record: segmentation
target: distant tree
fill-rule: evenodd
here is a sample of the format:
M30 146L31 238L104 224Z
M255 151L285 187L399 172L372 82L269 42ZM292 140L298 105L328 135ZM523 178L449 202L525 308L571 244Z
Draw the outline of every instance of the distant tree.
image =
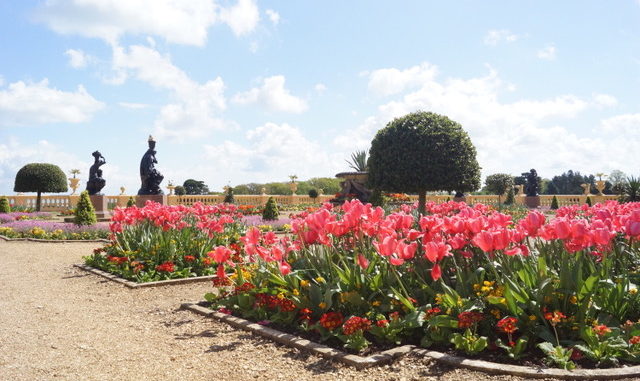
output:
M318 191L314 188L313 188L308 191L308 196L314 200L319 196Z
M367 171L367 150L358 150L351 154L350 160L347 160L347 163L351 169L359 172L363 172Z
M321 178L312 178L306 181L310 186L316 189L322 189L325 194L335 194L341 190L340 182L343 180L336 178L331 178L323 177Z
M291 193L291 191L288 184L286 183L281 182L277 182L275 183L269 183L265 184L265 186L267 190L267 194L276 195L286 195Z
M625 185L627 177L625 173L619 170L615 170L611 172L608 178L611 185L611 189L612 193L617 194L623 194Z
M20 169L16 175L14 189L15 192L37 192L36 210L41 211L41 193L58 193L68 191L66 175L57 165L45 163L31 163L24 166Z
M175 194L178 195L185 195L186 193L186 191L184 187L179 185L180 186L176 186L176 188L174 190Z
M593 184L595 177L583 176L578 171L568 170L568 171L558 176L554 176L548 186L547 190L547 194L582 194L584 189L580 186L584 183Z
M498 203L501 203L500 197L504 194L510 189L514 187L514 181L513 176L503 173L498 173L487 176L485 182L487 190L493 194L498 195Z
M187 195L204 195L209 193L209 189L207 185L202 181L191 179L187 179L183 184L183 186Z
M369 188L397 192L416 192L419 196L418 212L424 215L427 191L446 191L469 192L474 191L480 187L480 169L476 157L476 151L468 135L459 124L444 116L429 112L415 112L392 121L384 128L378 131L371 144L370 155L368 162Z

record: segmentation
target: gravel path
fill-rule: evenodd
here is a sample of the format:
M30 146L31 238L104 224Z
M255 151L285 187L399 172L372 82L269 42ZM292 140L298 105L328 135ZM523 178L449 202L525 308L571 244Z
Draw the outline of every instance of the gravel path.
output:
M92 243L40 243L0 241L0 376L0 380L210 380L219 378L225 380L307 380L319 378L323 380L415 380L420 379L465 380L519 380L510 376L493 377L480 373L444 367L422 358L406 357L391 365L361 371L273 343L215 321L178 309L180 303L201 300L204 293L210 290L209 283L183 285L133 290L72 267L99 244Z

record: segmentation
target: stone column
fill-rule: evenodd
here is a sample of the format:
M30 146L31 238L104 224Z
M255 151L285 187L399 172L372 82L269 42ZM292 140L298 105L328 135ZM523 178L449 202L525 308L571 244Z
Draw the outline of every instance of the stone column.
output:
M107 196L101 195L90 195L90 199L93 205L97 219L100 220L111 219L111 214L108 208L108 200Z
M167 200L167 196L163 194L159 195L138 195L136 198L136 206L140 207L144 207L147 201L151 201L159 203L162 205L166 205L168 204Z

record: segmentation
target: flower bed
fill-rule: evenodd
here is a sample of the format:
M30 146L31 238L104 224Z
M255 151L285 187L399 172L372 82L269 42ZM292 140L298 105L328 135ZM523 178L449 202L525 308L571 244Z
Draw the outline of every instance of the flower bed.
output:
M12 212L8 213L0 213L0 224L3 224L16 221L29 220L41 220L52 219L51 213L45 212Z
M637 239L640 235L640 204L602 204L561 208L553 220L547 221L543 214L534 210L515 224L511 217L484 205L469 207L462 203L428 204L429 214L417 219L406 211L385 215L382 209L351 200L337 211L328 206L291 223L296 238L274 236L251 227L241 239L248 261L244 263L225 261L233 270L233 274L218 273L217 290L205 296L218 310L258 321L267 321L301 331L311 331L323 341L340 343L355 352L361 352L373 342L381 346L415 342L424 347L451 348L471 356L487 354L510 361L525 361L570 369L574 367L614 366L640 361L640 298L636 287L640 262Z
M109 226L112 233L111 242L103 248L96 249L93 255L85 257L85 264L98 268L136 282L146 282L209 275L225 271L221 263L233 259L238 260L238 240L244 232L244 227L238 221L242 216L234 205L224 204L209 207L196 202L192 207L180 206L164 206L149 201L144 208L131 207L126 209L116 208Z
M72 223L64 223L39 220L23 219L23 220L5 223L0 226L0 235L9 238L31 238L49 240L87 240L106 239L110 234L107 223L100 223L90 226L79 226Z
M274 231L283 232L290 231L291 225L291 218L280 218L277 220L265 220L260 216L258 215L244 216L241 221L244 226L251 227L257 227L263 231Z

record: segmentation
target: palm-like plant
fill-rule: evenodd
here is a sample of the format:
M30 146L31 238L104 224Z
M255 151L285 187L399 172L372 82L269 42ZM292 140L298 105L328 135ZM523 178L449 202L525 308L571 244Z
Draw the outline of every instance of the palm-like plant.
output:
M76 175L81 173L79 169L71 169L70 172L73 176L73 178L76 178Z
M629 176L623 189L623 200L626 202L633 202L640 201L640 178L636 178L632 176Z
M358 150L351 154L351 160L347 160L347 162L352 169L359 172L367 172L367 150Z

